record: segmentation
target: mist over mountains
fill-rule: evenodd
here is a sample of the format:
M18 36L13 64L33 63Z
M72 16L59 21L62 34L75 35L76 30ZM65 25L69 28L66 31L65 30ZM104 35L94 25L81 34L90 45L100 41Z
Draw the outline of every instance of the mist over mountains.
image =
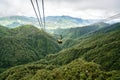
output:
M82 26L93 23L97 21L100 21L98 20L90 20L78 18L74 18L69 16L49 16L47 17L46 18L46 28L49 29L64 28L68 28ZM0 24L4 24L2 25L5 26L9 28L13 28L26 24L30 24L38 27L39 28L40 28L38 24L38 23L37 19L33 17L19 16L10 16L8 17L1 17L0 20Z

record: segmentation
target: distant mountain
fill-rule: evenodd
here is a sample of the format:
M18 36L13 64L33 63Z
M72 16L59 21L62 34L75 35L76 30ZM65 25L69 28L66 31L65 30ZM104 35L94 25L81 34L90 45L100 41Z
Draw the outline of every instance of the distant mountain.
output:
M20 23L18 22L14 22L6 26L9 26L9 28L14 28L19 26L23 24Z
M35 24L33 25L37 26L37 22L36 18L23 16L12 16L8 17L1 17L0 20L0 24L1 24L9 28L13 28L26 24Z
M49 29L64 28L68 28L72 27L81 26L95 22L97 20L86 20L79 18L75 18L68 16L50 16L46 17L46 28ZM36 18L32 17L20 16L12 16L8 17L1 17L0 20L0 24L1 24L7 27L12 28L26 24L29 24L39 27L38 23Z
M68 28L73 27L82 26L90 23L90 21L79 18L75 18L68 16L48 16L47 18L46 16L46 21L49 23L46 25L54 28L55 25L55 28ZM53 23L54 23L54 24L53 25Z
M71 38L74 39L79 38L83 35L94 32L95 31L108 26L110 25L106 23L98 23L96 24L90 25L82 27L69 28L65 29L55 29L54 28L53 33L61 35L63 35L64 38L69 38L67 39Z
M3 68L7 68L18 65L27 63L31 62L44 58L47 54L54 53L60 50L60 48L58 44L57 44L55 39L50 36L50 35L43 31L42 31L35 27L31 25L23 25L25 26L21 26L13 29L9 29L5 27L0 26L0 34L3 34L1 35L0 36L0 71L2 67Z
M114 30L120 30L120 23L117 23L113 24L104 28L103 28L99 30L95 31L95 33L105 33L110 32Z

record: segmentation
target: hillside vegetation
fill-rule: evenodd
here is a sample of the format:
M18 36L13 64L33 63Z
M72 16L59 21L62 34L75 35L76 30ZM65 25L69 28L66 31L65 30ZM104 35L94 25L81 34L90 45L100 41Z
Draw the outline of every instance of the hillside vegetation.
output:
M0 27L1 28L0 31L1 35L0 36L0 68L6 68L14 66L21 64L23 64L34 61L39 60L43 58L48 54L57 52L61 49L60 48L56 42L56 40L50 36L50 35L43 31L42 31L35 27L30 25L23 25L25 26L21 26L13 29L8 29L4 27Z
M94 62L100 64L104 70L119 70L120 64L119 66L120 61L119 56L120 58L120 35L119 37L120 33L120 24L114 24L114 25L107 27L109 28L104 28L97 31L89 35L89 37L87 36L88 37L82 40L78 41L79 43L76 45L72 47L61 51L57 54L53 55L47 55L49 56L45 59L48 59L49 62L54 62L54 64L56 63L62 65L68 63L77 58L81 58L85 60ZM110 29L111 27L111 31ZM102 29L102 33L101 31Z
M5 26L0 25L0 36L3 36L8 34L8 28L4 27Z
M78 44L73 46L73 47L65 49L55 54L50 54L45 57L45 58L35 62L27 64L14 67L13 67L2 73L0 75L1 80L120 80L120 57L120 34L120 23L118 23L107 27L105 27L92 33L88 36L81 40L78 39Z
M120 79L119 72L115 71L107 72L101 71L100 66L92 62L87 62L80 59L77 59L68 64L60 67L59 68L54 65L37 64L34 64L24 65L12 68L8 70L2 74L0 75L1 79L0 80L116 80Z
M74 45L80 43L78 41L83 39L83 41L86 37L87 36L96 31L102 29L100 28L105 28L106 26L106 29L109 25L109 24L101 22L102 23L97 23L95 24L82 27L71 28L65 29L57 29L53 31L54 33L58 34L57 37L58 39L60 34L61 36L62 34L63 39L63 43L62 48L68 48Z
M74 39L79 38L83 35L85 35L89 33L91 33L102 28L109 26L109 24L101 22L102 23L98 23L91 25L80 27L73 28L61 29L56 29L52 31L57 34L63 35L63 39L64 38L70 39L68 38Z

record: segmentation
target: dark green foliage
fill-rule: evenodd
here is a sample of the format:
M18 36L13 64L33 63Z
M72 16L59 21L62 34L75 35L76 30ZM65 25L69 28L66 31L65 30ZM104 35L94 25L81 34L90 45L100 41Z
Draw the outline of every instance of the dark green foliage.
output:
M118 71L106 72L100 70L100 66L92 62L87 62L80 59L77 59L68 64L61 67L54 67L53 69L49 69L46 67L50 65L36 64L32 64L24 65L12 68L1 74L0 77L1 79L0 80L119 80L120 78L119 72Z
M55 54L50 54L48 55L44 58L40 60L33 63L31 63L19 66L13 67L0 74L0 79L3 80L120 80L120 53L120 29L120 25L119 24L116 24L112 25L92 33L87 36L84 37L76 40L78 44L70 48L65 49ZM25 37L20 34L16 34L17 39L19 39L18 35L20 35L23 37ZM29 35L24 35L26 36L30 38ZM73 41L71 40L70 40L71 42ZM32 41L29 43L30 44Z
M45 57L47 54L54 53L60 50L59 46L57 44L53 38L45 32L40 30L33 26L29 25L23 25L25 26L21 26L17 28L11 29L7 29L3 27L3 29L4 29L8 30L6 31L5 32L9 31L7 32L10 34L4 34L4 36L1 36L0 39L0 67L3 68L7 68L13 66L20 65L18 64L23 64L34 61L38 60ZM2 28L0 31L2 31L3 32Z
M0 37L8 34L8 28L4 27L5 26L0 25Z

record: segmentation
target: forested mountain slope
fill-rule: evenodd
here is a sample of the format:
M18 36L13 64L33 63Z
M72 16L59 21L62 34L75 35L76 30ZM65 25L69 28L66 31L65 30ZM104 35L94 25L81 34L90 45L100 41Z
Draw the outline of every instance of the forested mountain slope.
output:
M63 50L57 54L55 55L53 55L52 56L50 55L48 56L47 60L48 59L49 62L51 60L51 62L58 63L61 65L61 64L65 64L68 63L73 60L80 57L88 61L92 61L98 63L99 64L102 65L102 68L104 68L105 70L114 70L115 69L115 70L119 70L119 67L120 67L119 63L120 63L120 59L119 58L120 57L120 54L119 53L120 53L120 36L119 36L120 35L120 24L119 23L110 26L110 28L103 28L102 31L104 31L104 33L103 32L100 32L101 30L99 30L98 31L92 34L92 35L90 34L90 36L89 37L87 36L87 38L83 39L82 40L78 41L79 43L71 48L68 48L68 49ZM110 31L105 32L107 29L109 29ZM111 28L111 30L110 29ZM72 42L71 42L72 43ZM49 56L50 56L50 57ZM52 57L52 58L51 58ZM50 59L49 58L50 58ZM117 66L116 66L117 65Z
M8 28L4 27L5 26L0 25L0 36L3 36L8 34Z
M63 38L68 39L75 39L80 37L86 34L91 33L102 28L109 26L109 24L101 22L102 23L94 23L96 24L86 26L73 28L61 29L57 29L53 31L55 33L61 35L63 35Z
M82 27L73 28L67 29L65 29L61 30L63 29L59 30L59 29L54 32L57 33L63 36L63 43L62 47L64 48L68 48L74 45L80 43L78 41L87 38L85 37L93 33L94 32L95 32L101 29L107 27L105 28L109 27L110 24L105 23L101 22L102 23L95 23L95 24Z
M107 28L104 28L93 33L88 36L84 39L79 42L80 43L70 48L63 50L56 54L51 54L47 56L47 57L36 62L14 67L9 69L1 74L0 73L1 80L41 80L45 79L54 80L77 80L81 79L86 80L119 80L120 78L120 55L120 27L119 29L120 25L119 23L112 25ZM89 62L86 62L87 61Z
M40 30L33 26L29 25L26 25L12 29L8 29L4 28L0 30L4 36L1 36L0 34L0 68L6 68L20 64L24 64L30 62L38 60L45 57L47 54L54 53L60 50L60 48L56 42L56 40L50 36L50 35L45 32ZM3 32L7 32L7 34L5 33Z

